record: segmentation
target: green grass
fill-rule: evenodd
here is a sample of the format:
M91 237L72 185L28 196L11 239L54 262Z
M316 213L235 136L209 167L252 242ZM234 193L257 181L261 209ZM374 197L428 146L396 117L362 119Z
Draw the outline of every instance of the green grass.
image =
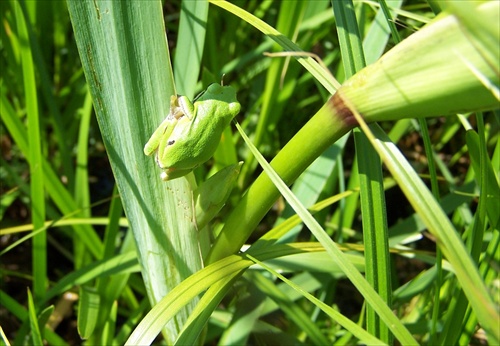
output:
M494 0L478 8L476 3L422 1L350 2L330 1L166 2L2 2L0 124L2 130L0 287L2 344L75 344L86 338L88 344L354 344L467 344L498 343L498 289L500 182L499 92L500 86L498 6ZM163 183L154 160L141 149L168 112L171 94L177 93L191 97L220 79L236 88L242 109L232 126L225 131L215 157L186 177ZM218 170L245 161L224 207L210 223L201 229L193 196L210 190L203 183ZM442 24L423 29L441 10L453 11L458 21L440 18ZM286 56L264 56L263 52L284 52Z

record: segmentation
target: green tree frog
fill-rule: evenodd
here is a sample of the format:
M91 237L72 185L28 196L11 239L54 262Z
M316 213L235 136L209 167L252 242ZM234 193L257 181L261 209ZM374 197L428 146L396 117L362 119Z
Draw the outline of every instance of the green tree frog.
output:
M154 132L144 148L145 156L155 154L155 159L158 165L162 169L161 178L166 181L181 177L189 173L197 166L209 160L213 155L220 141L222 133L232 120L240 111L240 104L237 100L234 88L217 84L212 84L191 103L186 96L171 96L171 102L169 114Z

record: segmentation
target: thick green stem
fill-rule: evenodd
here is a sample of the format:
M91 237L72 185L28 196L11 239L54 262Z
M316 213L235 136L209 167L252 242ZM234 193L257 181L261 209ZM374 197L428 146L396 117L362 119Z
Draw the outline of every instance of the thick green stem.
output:
M286 184L290 184L329 146L355 126L355 122L349 113L336 112L336 109L341 108L337 97L332 97L291 140L270 163ZM215 261L238 251L279 196L279 192L264 171L256 180L230 215L214 244L208 258L207 263L211 263Z

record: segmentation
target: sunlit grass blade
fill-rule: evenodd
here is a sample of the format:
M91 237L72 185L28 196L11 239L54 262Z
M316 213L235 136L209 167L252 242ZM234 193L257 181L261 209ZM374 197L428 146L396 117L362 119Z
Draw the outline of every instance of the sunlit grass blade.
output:
M372 336L359 326L347 318L306 291L271 268L251 255L247 256L268 271L290 286L316 305L320 307L321 310L327 314L333 319L341 324L362 342L368 345L380 345L384 343L375 337Z
M179 335L178 339L176 340L176 344L181 345L191 345L196 343L199 337L209 320L211 316L231 288L231 285L240 277L241 273L240 272L236 272L221 280L220 280L211 285L201 298L186 322L183 329Z
M17 302L14 298L10 296L4 291L0 290L0 299L4 307L17 318L20 320L24 320L29 319L29 313L26 308ZM67 345L67 343L59 336L54 332L45 327L44 336L49 343L56 345ZM16 336L16 337L12 344L15 345L21 344L25 344L26 342L25 338L29 328L22 328ZM43 311L48 311L51 307L50 307Z
M270 230L255 242L252 245L252 249L256 249L262 246L267 246L275 242L279 239L284 239L286 235L298 226L302 221L298 215L294 213L294 215L290 217L285 220L281 220L281 222L272 229ZM328 198L315 204L308 209L313 215L317 212L327 207L336 202L340 201L345 198L353 194L354 191L349 190L334 196ZM292 188L292 192L296 193Z
M146 344L150 344L158 334L163 326L178 313L179 310L186 304L213 285L220 281L224 282L224 285L217 286L222 290L234 279L234 275L238 274L254 263L243 255L231 255L207 266L189 277L177 286L157 304L152 308L146 316L135 329L127 341L127 345ZM252 255L263 261L269 259L303 252L314 251L324 251L321 247L316 244L308 244L286 244L269 247L255 251ZM215 305L211 305L207 299L203 308L211 307L215 309ZM202 309L198 309L200 314L204 313L204 319L210 316ZM217 297L217 292L211 291L211 297ZM205 324L200 322L199 327Z
M386 303L390 307L392 294L391 283L387 218L381 161L363 133L355 128L354 132L360 189L360 198L363 232L363 239L365 246L365 259L366 263L365 274L367 280ZM333 2L333 8L337 23L337 29L346 77L350 77L366 65L361 38L352 1L344 1L342 2ZM392 339L387 326L382 323L374 307L369 304L366 308L366 316L367 330L390 345Z
M20 40L26 44L21 44L21 56L23 77L26 102L26 110L28 117L29 158L31 182L30 186L31 210L32 222L35 228L42 228L45 220L45 200L44 175L42 163L42 145L36 86L34 67L28 33L26 18L26 11L23 7L23 3L14 3ZM42 232L33 238L32 256L34 295L36 301L42 298L46 289L48 284L47 273L47 266L46 233Z
M31 342L35 345L43 345L43 343L39 325L35 306L33 298L30 290L28 289L28 309L30 324L30 332L31 330L30 338L30 342Z
M80 337L85 340L89 338L93 333L96 326L100 303L100 297L97 293L92 287L86 286L81 286L79 292L78 317L78 332Z
M471 154L472 166L475 172L481 191L481 197L485 201L484 205L490 222L493 229L500 229L500 213L498 212L500 208L500 187L490 160L487 155L484 141L474 130L468 130L466 136L466 140Z
M477 316L480 323L494 341L500 339L499 331L496 327L500 318L491 298L477 269L450 221L444 213L428 189L394 144L390 141L382 130L376 125L368 126L357 112L351 108L358 121L386 165L411 204L426 225L429 230L436 238L439 245L445 256L452 265L456 275Z
M284 104L278 100L281 98L288 99L291 95L296 83L294 76L298 75L298 69L288 70L290 56L285 59L272 59L269 68L267 69L265 86L262 92L262 104L257 124L254 135L254 143L259 149L269 134L269 129L275 127L276 122L280 119L284 108ZM280 3L280 11L277 19L276 30L281 33L281 37L287 37L296 38L305 10L305 2L299 1L285 1ZM257 164L251 155L243 166L240 178L240 185L246 185L248 178L255 169ZM284 75L286 71L287 85L284 85ZM275 44L274 50L279 49L279 46Z
M55 8L65 7L64 2L60 2L49 8L44 6L38 7L32 2L18 2L23 6L27 8L27 13L30 13L31 18L36 15L38 18L31 23L30 20L26 22L29 35L29 44L33 57L33 61L36 67L37 75L39 79L38 89L43 100L46 104L48 108L51 122L53 125L59 152L61 156L61 164L63 172L68 179L68 186L73 188L74 178L74 169L72 165L71 154L71 148L67 145L68 139L65 134L63 117L58 107L56 98L54 94L56 87L49 73L45 59L43 43L40 42L41 37L37 37L37 30L41 27L41 22L45 20L49 21L50 17L44 15L46 10L54 11ZM15 35L10 35L14 46L19 47L15 41ZM15 64L8 64L11 66ZM50 35L45 36L50 37Z
M188 303L199 294L218 281L245 268L250 264L248 260L244 260L237 255L227 257L219 262L206 267L184 281L173 289L168 295L152 308L130 336L126 343L127 345L150 344L158 334L165 324L174 317L181 308Z
M338 265L344 273L355 286L367 301L377 312L380 317L387 325L398 340L403 344L415 344L416 341L409 332L396 317L385 303L375 291L368 283L354 265L349 262L343 253L331 239L307 210L300 203L281 179L252 144L241 128L242 127L236 126L246 143L250 148L265 171L270 177L274 184L280 191L288 202L294 209L316 238L324 247L327 252Z
M74 185L75 189L74 193L75 201L82 209L81 216L86 217L91 217L90 209L83 209L90 205L90 195L88 173L88 141L92 110L92 100L89 92L87 91L84 105L82 108L82 116L80 122L78 139L77 162ZM80 268L84 263L86 255L84 244L80 242L78 238L73 238L74 260L74 264L75 268ZM91 335L89 333L85 335Z
M275 302L278 306L280 310L304 332L308 340L314 344L321 345L329 344L329 340L325 337L318 326L313 322L300 305L295 302L278 288L273 281L265 277L260 273L256 272L252 272L247 274L250 281L268 298Z
M118 306L117 301L113 301L110 311L107 317L106 322L104 326L102 335L101 340L101 344L106 345L111 345L113 340L113 336L115 335L115 332L117 320L117 310Z
M211 4L221 7L244 20L255 27L278 43L280 45L287 51L301 51L300 47L299 47L278 31L263 21L240 8L226 1L210 1ZM321 84L332 94L335 92L336 88L334 81L325 77L325 73L322 67L312 57L298 57L297 60L306 67Z

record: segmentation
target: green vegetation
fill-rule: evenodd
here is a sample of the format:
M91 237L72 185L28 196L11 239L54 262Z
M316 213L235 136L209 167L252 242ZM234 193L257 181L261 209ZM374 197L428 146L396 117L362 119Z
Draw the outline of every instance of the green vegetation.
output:
M92 344L356 344L495 344L500 343L498 274L500 231L500 64L499 1L249 1L172 1L97 1L2 1L0 112L2 121L0 268L0 343L5 344ZM186 95L190 100L212 83L222 82L235 88L242 109L225 132L213 158L184 177L163 182L154 159L143 154L144 145L168 113L172 94Z

